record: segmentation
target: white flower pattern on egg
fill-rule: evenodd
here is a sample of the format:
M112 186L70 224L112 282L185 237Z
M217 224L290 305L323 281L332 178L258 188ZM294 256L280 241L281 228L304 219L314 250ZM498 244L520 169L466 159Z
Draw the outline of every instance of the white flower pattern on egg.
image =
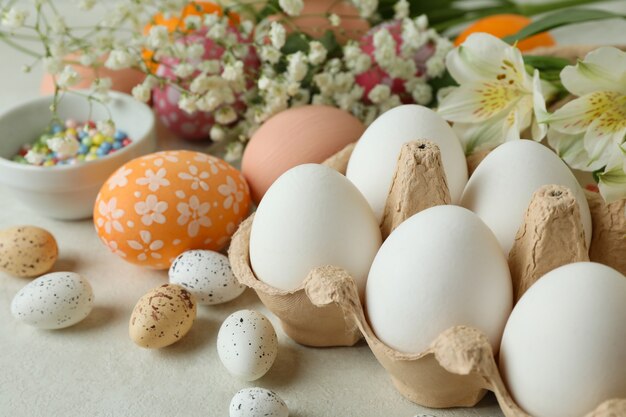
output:
M127 243L132 249L143 252L136 256L139 261L144 261L148 259L148 255L155 259L161 259L162 255L157 252L165 245L162 240L156 240L152 241L152 237L150 232L143 229L140 233L140 237L143 243L141 243L135 240L129 240Z
M223 208L228 209L233 208L234 213L239 214L239 203L244 200L244 195L243 191L239 190L235 182L232 177L228 176L226 179L226 184L223 184L218 187L218 192L227 198L223 201Z
M166 219L165 215L163 213L167 210L168 206L167 202L158 200L157 196L152 194L147 196L146 201L139 201L134 205L135 212L141 216L141 220L144 225L149 226L154 222L160 224L165 223Z
M117 187L124 188L128 183L127 176L132 173L132 169L128 169L124 167L122 167L108 180L109 190L113 190Z
M191 188L193 190L197 190L200 188L206 191L209 190L209 186L204 180L209 177L209 173L205 171L199 172L198 168L194 165L189 165L189 172L179 172L178 177L184 180L188 180L192 181Z
M123 258L127 257L126 253L121 250L120 249L118 243L115 241L109 241L103 237L101 239L106 246L108 247L111 252Z
M180 214L177 221L180 226L187 224L188 225L187 229L189 237L194 237L198 235L200 227L210 227L212 223L209 217L205 215L210 211L210 203L200 203L198 197L194 195L190 198L188 203L181 202L177 205L177 209Z
M135 182L139 185L147 185L150 191L155 192L162 186L164 187L170 185L170 181L165 178L167 173L166 168L159 168L156 173L151 169L145 170L145 177L138 178Z
M125 214L124 210L117 208L117 199L113 196L106 204L104 201L100 201L98 207L99 214L103 217L97 218L97 223L98 227L104 227L105 232L110 235L112 228L119 232L123 232L123 227L119 219Z

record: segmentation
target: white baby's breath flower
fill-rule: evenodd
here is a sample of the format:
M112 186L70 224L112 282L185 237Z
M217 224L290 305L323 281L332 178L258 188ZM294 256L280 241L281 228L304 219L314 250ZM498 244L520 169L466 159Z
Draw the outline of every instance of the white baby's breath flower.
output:
M298 82L304 79L308 71L307 59L305 54L301 50L295 53L288 56L288 66L287 71L288 77L291 81Z
M372 88L369 93L368 97L371 102L375 104L379 104L389 99L391 92L389 86L383 84L379 84Z
M182 78L186 78L193 74L195 70L194 66L188 63L181 63L177 65L176 65L174 69L174 74L178 77Z
M260 57L262 60L270 63L273 64L277 63L280 59L281 55L280 51L272 46L266 45L265 45L261 47L260 53Z
M85 11L89 11L95 6L96 2L96 0L81 0L78 2L78 6L80 10Z
M56 136L52 138L47 140L46 143L49 149L56 153L57 157L60 159L65 159L76 155L80 146L78 141L73 138Z
M191 43L193 44L188 45L186 49L186 51L187 59L192 60L198 60L202 58L205 52L204 46L202 44L196 43Z
M42 60L44 71L52 75L55 75L59 73L63 68L63 64L61 60L57 57L53 57L49 56L50 57L46 57Z
M202 24L202 20L200 16L196 15L189 15L185 17L184 21L186 29L191 30L195 30L199 28Z
M63 17L59 16L52 16L49 20L49 25L53 33L60 35L61 35L67 32L67 25Z
M240 142L234 142L228 145L227 151L224 158L227 162L233 162L237 161L242 158L243 150L243 144Z
M277 22L272 22L270 28L269 36L271 43L273 47L279 50L284 46L286 38L286 32L285 27L281 24Z
M211 127L210 133L210 137L212 141L216 142L220 142L224 140L226 136L224 129L220 126L216 124Z
M242 34L243 35L247 37L248 36L253 32L255 26L253 22L250 20L246 20L240 23L240 30Z
M169 35L168 34L168 30L165 26L159 25L155 25L150 28L147 39L147 43L148 47L152 49L156 49L164 47L168 42Z
M25 10L21 10L15 7L12 7L7 11L3 13L0 20L0 24L10 29L17 29L21 28L24 24L29 15L29 12Z
M388 69L394 66L396 54L396 43L393 37L386 28L382 28L375 33L373 38L374 52L374 57L379 66L380 66L384 69Z
M142 83L137 85L133 87L132 92L133 97L139 101L143 102L145 103L149 101L151 96L151 89Z
M233 108L229 106L225 106L218 109L215 113L215 118L216 122L223 125L227 125L233 122L238 118L237 114Z
M209 74L217 74L220 72L221 68L221 62L218 60L205 60L198 64L197 69L204 73Z
M281 8L287 15L292 16L299 16L302 11L304 7L304 0L279 0L279 4Z
M332 27L339 27L341 23L341 19L337 14L333 13L329 16L329 21Z
M73 86L77 84L80 80L80 76L72 66L66 65L61 73L57 76L56 80L56 84L61 88L68 88Z
M28 151L24 157L27 162L33 165L41 165L46 159L46 155L42 153L37 152L32 149Z
M400 0L395 3L394 7L395 16L394 14L394 19L403 19L408 17L410 13L410 6L407 0Z
M416 25L419 30L425 30L427 29L429 24L428 19L428 17L424 14L422 14L414 19Z
M417 104L426 105L431 102L433 97L432 88L429 84L418 78L414 78L414 79L407 81L405 85L406 90L410 93L413 99Z
M82 66L89 67L93 65L96 61L96 57L92 54L87 52L80 54L79 61Z
M426 63L426 72L427 76L431 78L435 78L440 76L444 73L445 69L445 64L444 59L436 56L432 56Z
M378 6L378 0L353 0L353 2L359 10L361 17L367 18L371 17L373 13L377 10Z
M309 45L310 48L308 56L308 59L311 64L316 65L320 64L324 62L327 56L327 50L321 42L317 41L312 41Z
M225 65L221 75L225 80L233 82L239 82L243 80L244 74L244 63L241 61L234 61L236 62Z
M206 34L206 37L211 39L214 40L222 41L226 38L227 32L226 26L220 22L208 27L209 27L209 29Z
M184 111L189 114L194 114L197 110L197 106L196 101L197 103L198 98L197 96L183 95L182 94L178 102L178 107Z
M97 130L101 132L104 136L113 136L115 133L115 124L112 120L108 119L110 120L101 120L96 123Z
M108 68L113 70L117 70L129 68L133 63L133 59L131 55L127 51L119 49L111 51L104 65Z

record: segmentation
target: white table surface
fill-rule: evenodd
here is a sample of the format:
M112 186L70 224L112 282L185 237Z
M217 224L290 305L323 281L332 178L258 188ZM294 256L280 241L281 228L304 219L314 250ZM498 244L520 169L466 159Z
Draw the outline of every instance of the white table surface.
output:
M235 301L219 306L199 306L197 318L190 333L177 344L160 350L144 350L134 345L128 337L128 318L137 299L152 288L167 281L166 273L148 270L128 264L106 250L97 238L91 221L68 222L51 220L27 211L0 186L0 230L14 225L29 224L45 228L55 235L60 247L60 256L54 271L75 271L87 277L94 289L96 304L93 313L82 322L65 330L43 331L19 323L10 315L10 302L15 293L30 281L0 273L0 416L169 416L228 416L228 404L233 394L243 387L260 386L274 390L288 403L291 416L303 417L324 416L389 416L408 417L423 413L439 416L502 416L493 396L489 395L476 407L469 409L428 410L411 403L396 392L386 374L364 342L352 348L315 349L299 346L284 335L275 317L268 313L251 290ZM242 382L229 375L219 361L216 351L216 335L222 320L231 313L242 308L256 309L270 315L279 335L279 355L268 375L253 383ZM41 71L38 67L31 74L23 74L20 69L28 60L0 42L0 113L19 102L37 96ZM556 31L555 36L563 43L606 43L608 39L626 44L626 24L621 21L611 24L587 24L583 28ZM158 136L163 148L192 148L189 144L178 141L161 128ZM76 14L70 1L61 4L71 20Z

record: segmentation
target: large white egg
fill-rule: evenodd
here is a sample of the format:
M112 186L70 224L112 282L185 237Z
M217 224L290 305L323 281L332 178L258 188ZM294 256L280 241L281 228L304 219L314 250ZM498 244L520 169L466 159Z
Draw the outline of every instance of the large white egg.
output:
M381 244L381 235L375 216L366 201L353 184L342 175L327 166L315 164L305 164L293 168L281 175L268 190L259 205L252 224L250 242L250 255L251 265L258 278L276 288L290 290L298 288L311 270L317 266L332 265L344 268L354 277L362 293L370 266Z
M440 148L443 166L447 178L447 182L453 204L458 202L467 181L467 164L462 147L452 128L437 113L426 107L411 104L399 106L384 113L369 126L358 141L349 161L346 176L352 181L365 197L371 206L378 220L382 219L386 200L392 182L402 145L415 140L426 139L435 143Z
M503 329L512 306L512 287L508 265L497 241L487 226L475 215L462 207L447 205L433 207L418 213L408 219L392 232L380 249L372 265L368 278L366 292L366 305L371 327L379 339L389 346L399 351L409 353L419 353L425 350L440 333L453 326L465 325L474 327L484 332L495 351L499 345Z
M500 352L500 367L507 386L518 405L533 417L582 417L606 400L616 398L626 398L626 277L611 268L598 263L582 262L562 266L546 274L527 291L517 303L505 327Z
M502 144L492 151L478 166L470 178L464 191L460 204L477 214L494 232L506 254L510 251L517 232L523 221L524 215L534 192L544 185L554 184L568 187L576 197L579 206L588 248L591 237L591 219L588 204L583 191L573 174L561 159L553 152L544 146L531 140L518 140Z

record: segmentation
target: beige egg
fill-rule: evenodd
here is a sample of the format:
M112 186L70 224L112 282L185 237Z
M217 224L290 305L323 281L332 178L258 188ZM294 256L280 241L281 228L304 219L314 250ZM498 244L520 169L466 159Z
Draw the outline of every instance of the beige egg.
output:
M140 298L133 310L129 324L129 334L131 338L138 346L146 348L161 348L175 343L187 334L191 327L196 316L196 301L193 295L182 286L171 284L166 284L152 290Z
M41 228L33 226L19 226L0 231L0 270L4 271L9 274L20 277L35 277L47 273L52 268L58 257L58 247L54 236L49 232Z

